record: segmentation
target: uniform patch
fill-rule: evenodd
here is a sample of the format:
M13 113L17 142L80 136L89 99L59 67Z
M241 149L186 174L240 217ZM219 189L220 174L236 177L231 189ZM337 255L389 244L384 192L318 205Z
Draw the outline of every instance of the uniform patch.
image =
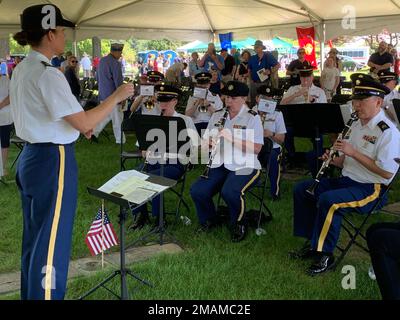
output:
M383 132L388 129L391 128L383 121L382 121L377 124L378 126L381 130Z
M375 136L364 135L363 137L363 141L364 140L372 144L375 144L377 139L377 137Z

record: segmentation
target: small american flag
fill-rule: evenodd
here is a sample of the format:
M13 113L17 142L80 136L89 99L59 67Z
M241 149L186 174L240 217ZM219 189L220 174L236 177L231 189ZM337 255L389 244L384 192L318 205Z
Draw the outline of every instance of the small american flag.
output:
M93 256L103 252L113 246L118 245L118 239L113 227L109 219L106 210L104 213L104 226L102 226L102 213L100 208L95 218L85 239L85 241L90 251Z

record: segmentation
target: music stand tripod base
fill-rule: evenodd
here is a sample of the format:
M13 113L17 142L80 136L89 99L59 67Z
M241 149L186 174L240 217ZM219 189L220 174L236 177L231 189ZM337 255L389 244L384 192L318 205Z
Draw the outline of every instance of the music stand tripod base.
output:
M120 206L119 222L120 226L120 268L116 270L110 275L94 287L80 297L79 296L78 300L82 300L89 296L99 289L103 288L120 300L129 300L129 294L126 281L127 276L131 277L145 285L152 287L154 286L149 282L140 278L140 277L134 274L131 270L126 267L125 256L125 223L127 212L127 208L129 208L129 202L111 195L92 188L88 188L88 192L93 195L100 198L107 200L116 204ZM104 286L109 282L113 280L116 276L120 276L121 284L121 291L120 295L117 294L110 289Z

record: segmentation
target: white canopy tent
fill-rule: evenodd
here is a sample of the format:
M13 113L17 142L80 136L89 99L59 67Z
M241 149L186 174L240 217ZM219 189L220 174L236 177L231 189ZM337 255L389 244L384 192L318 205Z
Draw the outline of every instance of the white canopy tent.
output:
M157 39L166 38L192 41L193 40L210 41L219 33L233 32L235 40L250 37L264 39L271 39L276 36L296 37L295 27L314 24L321 39L328 39L341 35L361 35L378 33L385 29L392 32L400 31L400 0L293 0L111 0L11 0L0 0L0 38L19 30L19 15L25 7L40 3L52 3L58 6L67 18L76 23L77 29L69 35L77 41L95 36L103 38L123 39L131 37L139 39ZM357 15L355 21L347 20L353 14Z

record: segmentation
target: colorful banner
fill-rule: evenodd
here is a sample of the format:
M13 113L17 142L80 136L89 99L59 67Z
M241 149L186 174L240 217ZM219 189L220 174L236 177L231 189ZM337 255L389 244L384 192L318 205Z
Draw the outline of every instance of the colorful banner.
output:
M306 53L305 59L310 62L314 69L318 68L317 67L316 55L315 48L315 31L314 27L309 27L305 28L301 27L296 27L297 34L298 38L299 46L304 48Z

